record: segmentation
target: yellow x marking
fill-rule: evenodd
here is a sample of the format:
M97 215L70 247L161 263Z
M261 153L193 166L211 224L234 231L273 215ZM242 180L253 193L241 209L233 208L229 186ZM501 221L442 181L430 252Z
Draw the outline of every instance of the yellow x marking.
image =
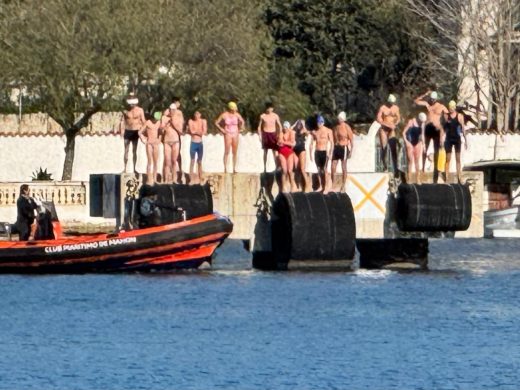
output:
M380 205L373 197L374 193L385 183L388 178L384 176L379 180L373 188L369 191L358 181L352 176L349 176L349 180L353 182L353 183L365 196L362 201L361 201L354 207L354 211L356 212L361 209L364 204L369 201L378 209L384 214L386 213L385 208Z

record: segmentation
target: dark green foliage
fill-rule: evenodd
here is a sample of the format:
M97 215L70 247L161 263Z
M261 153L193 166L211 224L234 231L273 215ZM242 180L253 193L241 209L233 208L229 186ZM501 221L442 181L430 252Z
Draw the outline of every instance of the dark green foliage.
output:
M38 171L33 172L32 177L32 181L52 181L52 174L47 172L47 169L44 170L40 167Z
M381 99L389 92L403 93L411 85L417 84L420 77L425 76L422 68L418 65L417 42L406 33L407 29L416 27L407 10L403 8L400 1L386 0L271 0L264 13L264 19L275 42L273 54L277 63L289 63L299 80L299 89L311 98L321 111L330 114L343 110L361 114L361 120L371 117Z

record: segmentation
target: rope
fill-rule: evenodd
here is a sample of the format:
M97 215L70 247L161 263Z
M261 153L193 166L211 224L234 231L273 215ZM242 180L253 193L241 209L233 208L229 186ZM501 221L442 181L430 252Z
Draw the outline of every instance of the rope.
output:
M265 188L261 187L256 201L254 205L257 209L257 217L263 217L267 218L271 215L271 211L272 207L269 201L269 199L267 195L266 196Z

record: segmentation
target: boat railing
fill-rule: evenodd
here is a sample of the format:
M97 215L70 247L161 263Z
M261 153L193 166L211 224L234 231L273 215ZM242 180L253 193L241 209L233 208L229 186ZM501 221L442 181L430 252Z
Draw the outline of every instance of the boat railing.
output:
M45 201L54 202L54 204L61 206L82 206L86 205L86 186L84 182L65 182L43 181L32 181L25 184L29 184L32 197ZM16 204L19 194L19 189L23 182L10 182L8 183L0 183L0 206L7 206L11 207Z

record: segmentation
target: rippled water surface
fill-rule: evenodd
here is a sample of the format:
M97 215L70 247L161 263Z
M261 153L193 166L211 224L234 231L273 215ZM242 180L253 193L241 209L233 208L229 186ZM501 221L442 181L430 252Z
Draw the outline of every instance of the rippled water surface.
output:
M219 251L212 271L155 275L0 276L0 389L426 389L520 389L520 240L433 240L430 244L430 272L416 273L359 270L345 273L269 273L251 270L248 254L242 251L239 242L228 241Z

